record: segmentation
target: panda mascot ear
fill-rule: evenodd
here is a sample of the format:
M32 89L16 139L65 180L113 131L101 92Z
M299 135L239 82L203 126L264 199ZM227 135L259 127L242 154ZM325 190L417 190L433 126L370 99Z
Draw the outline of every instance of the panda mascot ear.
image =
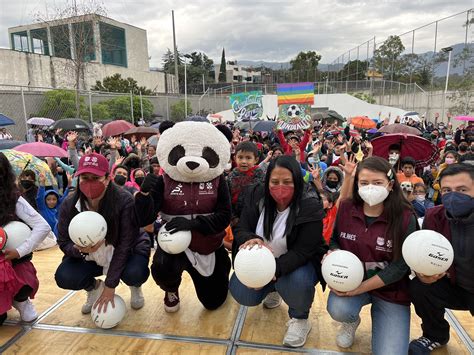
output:
M185 121L186 122L180 122L165 131L160 137L157 147L157 157L160 164L166 174L170 176L173 180L183 182L206 182L214 179L222 174L228 163L230 158L230 144L224 135L210 123Z

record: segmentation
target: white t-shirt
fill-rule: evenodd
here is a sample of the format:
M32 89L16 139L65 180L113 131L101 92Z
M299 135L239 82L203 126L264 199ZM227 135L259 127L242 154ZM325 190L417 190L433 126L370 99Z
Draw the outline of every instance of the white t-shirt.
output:
M277 215L274 222L273 227L272 236L272 240L268 241L264 236L264 230L263 226L264 220L264 215L265 209L263 209L260 215L257 225L255 233L259 236L263 238L273 250L274 257L277 258L284 254L288 252L287 246L287 242L285 232L287 219L290 211L290 206L283 211L277 211Z

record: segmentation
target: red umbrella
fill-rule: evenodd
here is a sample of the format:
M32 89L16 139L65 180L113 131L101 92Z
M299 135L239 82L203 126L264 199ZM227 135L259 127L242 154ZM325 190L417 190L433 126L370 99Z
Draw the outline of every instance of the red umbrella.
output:
M437 160L439 156L439 151L437 147L428 140L416 135L396 133L398 134L389 134L373 139L371 142L373 146L373 155L388 159L389 147L395 144L401 146L400 159L408 156L413 157L416 161L417 167L425 167L431 164Z
M59 147L51 144L40 142L34 142L32 143L28 143L16 146L14 150L22 152L30 153L32 155L38 157L60 157L58 158L69 157L66 151Z
M390 124L385 126L384 126L378 130L378 132L389 133L404 133L416 135L420 135L421 133L418 129L404 124Z
M369 118L365 116L358 116L356 117L352 117L350 121L351 124L355 127L363 129L367 129L374 128L376 127L376 123L372 120Z
M126 137L130 137L134 135L139 139L143 137L148 138L158 133L158 129L151 127L133 127L124 133L125 138Z
M130 129L136 127L132 124L124 120L116 120L106 124L102 127L102 132L105 137L116 136L118 136L126 132Z

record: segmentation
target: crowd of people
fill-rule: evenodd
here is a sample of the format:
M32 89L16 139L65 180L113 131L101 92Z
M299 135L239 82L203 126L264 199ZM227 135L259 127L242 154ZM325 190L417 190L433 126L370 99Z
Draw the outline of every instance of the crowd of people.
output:
M0 324L4 321L11 306L18 310L24 322L38 318L32 302L39 285L32 259L32 251L43 248L49 234L65 255L55 274L56 283L62 289L87 291L87 299L81 310L86 315L95 307L106 309L113 300L115 289L121 280L130 287L132 309L140 309L146 304L141 287L150 275L164 292L164 307L167 312L177 312L180 307L179 287L184 270L190 274L200 301L206 309L213 310L225 303L228 292L242 305L276 308L284 301L288 306L289 321L283 344L290 347L303 347L311 328L309 317L317 283L326 288L321 272L321 263L328 254L337 249L352 251L365 266L364 282L352 292L330 290L326 310L341 326L335 342L344 349L352 346L361 319L359 315L363 305L371 305L373 354L427 354L449 342L449 325L443 316L446 308L474 311L474 121L453 128L451 124L409 121L405 124L415 128L439 153L427 166L420 166L413 157L404 155L401 144L390 145L387 156L375 156L371 141L382 134L352 127L350 120L343 129L335 123L315 121L313 126L304 131L257 132L241 130L232 124L193 122L193 127L165 120L159 127L157 147L143 137L94 137L90 132L35 131L34 139L57 145L68 151L68 158L45 158L56 182L47 187L45 177L27 169L16 177L7 158L0 152L0 227L16 220L24 221L32 230L31 237L17 249L7 249L0 253L0 266L7 276L0 282ZM451 241L454 251L454 263L448 272L433 276L411 273L401 254L403 239L420 228L438 231ZM251 290L230 273L233 259L241 248L268 247L276 259L276 271L273 280L263 288ZM98 212L105 218L108 228L105 240L91 247L78 247L69 238L68 226L74 216L86 210ZM157 234L163 224L171 232L192 230L192 243L187 251L175 256L164 252L156 242ZM421 319L423 336L410 342L410 303ZM153 263L147 266L153 250ZM389 123L383 120L377 128Z

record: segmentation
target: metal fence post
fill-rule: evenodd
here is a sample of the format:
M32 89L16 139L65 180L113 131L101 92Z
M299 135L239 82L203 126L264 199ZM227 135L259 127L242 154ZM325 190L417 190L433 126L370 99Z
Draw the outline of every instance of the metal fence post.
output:
M166 109L167 113L167 120L170 120L169 109L169 96L166 96L166 105L167 111Z
M141 114L141 118L142 122L144 120L143 109L142 93L140 90L140 104Z
M25 128L26 134L27 136L28 126L27 122L28 118L27 116L25 100L23 87L21 87L21 95L23 110L24 117L25 123Z
M90 122L93 123L93 115L92 104L91 91L89 91L88 94L89 106Z
M131 114L132 124L134 124L134 118L133 101L133 92L131 89L130 94L130 100L131 110Z

